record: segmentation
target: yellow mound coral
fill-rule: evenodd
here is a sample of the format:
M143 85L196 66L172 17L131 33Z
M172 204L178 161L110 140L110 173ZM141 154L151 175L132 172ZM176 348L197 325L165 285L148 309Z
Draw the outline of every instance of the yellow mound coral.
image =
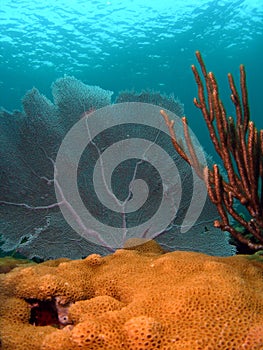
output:
M8 256L0 258L0 273L6 273L10 271L14 268L21 265L32 265L34 264L32 261L23 259L17 259L11 256Z
M214 257L192 252L180 252L164 253L153 243L147 243L145 250L141 247L136 250L119 250L105 258L95 254L79 261L60 260L27 267L18 267L6 274L0 275L0 291L1 295L0 316L1 344L3 350L60 350L95 349L115 350L119 349L140 350L148 349L203 350L263 350L263 262L249 259L245 256L237 256L225 258Z

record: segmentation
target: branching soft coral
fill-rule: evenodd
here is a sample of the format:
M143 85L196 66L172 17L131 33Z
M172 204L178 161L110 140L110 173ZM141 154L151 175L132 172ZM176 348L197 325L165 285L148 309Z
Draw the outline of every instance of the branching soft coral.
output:
M200 52L196 51L196 55L204 78L204 85L196 67L191 65L198 88L198 98L193 99L195 106L201 110L214 146L221 159L227 175L227 180L220 173L218 165L214 164L212 168L204 167L199 161L192 143L187 124L187 119L183 117L184 134L188 148L187 152L182 148L174 133L173 124L166 112L161 112L169 129L174 147L178 152L196 171L199 176L205 181L210 199L216 205L221 219L214 222L214 226L228 232L239 242L254 251L263 250L263 175L263 130L257 130L254 123L250 119L247 91L245 69L243 65L240 66L240 78L241 98L239 95L232 75L228 74L229 85L231 92L231 99L235 108L236 118L228 117L224 106L220 98L218 86L214 74L207 71ZM237 203L247 210L248 219L238 212ZM242 232L237 228L237 224L243 228ZM250 233L250 238L245 234ZM230 219L234 219L234 223Z

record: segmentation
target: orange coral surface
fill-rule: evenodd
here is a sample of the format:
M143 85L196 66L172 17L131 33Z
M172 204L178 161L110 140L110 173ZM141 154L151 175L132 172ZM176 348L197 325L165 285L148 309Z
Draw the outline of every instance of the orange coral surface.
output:
M209 350L263 350L263 263L244 256L221 258L193 252L180 252L164 253L153 241L148 244L137 250L117 250L114 254L104 257L93 254L82 260L73 261L61 259L27 267L17 267L8 273L0 275L0 323L1 341L0 348L4 350L30 350L125 349L139 350L148 349Z

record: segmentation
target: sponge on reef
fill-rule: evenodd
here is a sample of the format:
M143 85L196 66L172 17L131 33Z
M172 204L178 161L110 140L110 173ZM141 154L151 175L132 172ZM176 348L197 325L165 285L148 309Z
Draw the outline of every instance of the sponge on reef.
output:
M73 261L65 259L50 261L28 267L18 267L7 273L0 275L0 316L1 350L75 350L79 349L132 350L156 349L173 350L263 350L263 263L244 256L221 258L193 252L179 252L163 253L154 242L136 250L118 249L114 254L103 257L96 254L90 255L86 259Z

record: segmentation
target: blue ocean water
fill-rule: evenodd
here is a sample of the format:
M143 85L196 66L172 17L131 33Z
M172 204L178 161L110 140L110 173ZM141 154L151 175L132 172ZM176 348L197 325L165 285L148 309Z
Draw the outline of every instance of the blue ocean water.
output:
M227 73L231 71L238 80L239 64L244 63L246 68L251 112L251 116L258 127L262 128L262 91L263 71L261 67L263 56L263 4L261 0L212 1L174 0L123 0L59 0L55 1L45 0L38 1L24 0L1 0L0 15L0 105L8 110L21 109L21 97L35 85L46 97L51 97L50 86L53 81L65 75L72 75L90 85L98 85L103 88L112 90L115 94L124 89L152 89L167 93L174 93L184 104L189 123L201 142L205 146L208 138L200 112L195 108L192 101L197 91L190 66L197 63L194 54L195 50L201 51L208 69L215 73L220 87L221 94L229 113L233 112L229 96Z

